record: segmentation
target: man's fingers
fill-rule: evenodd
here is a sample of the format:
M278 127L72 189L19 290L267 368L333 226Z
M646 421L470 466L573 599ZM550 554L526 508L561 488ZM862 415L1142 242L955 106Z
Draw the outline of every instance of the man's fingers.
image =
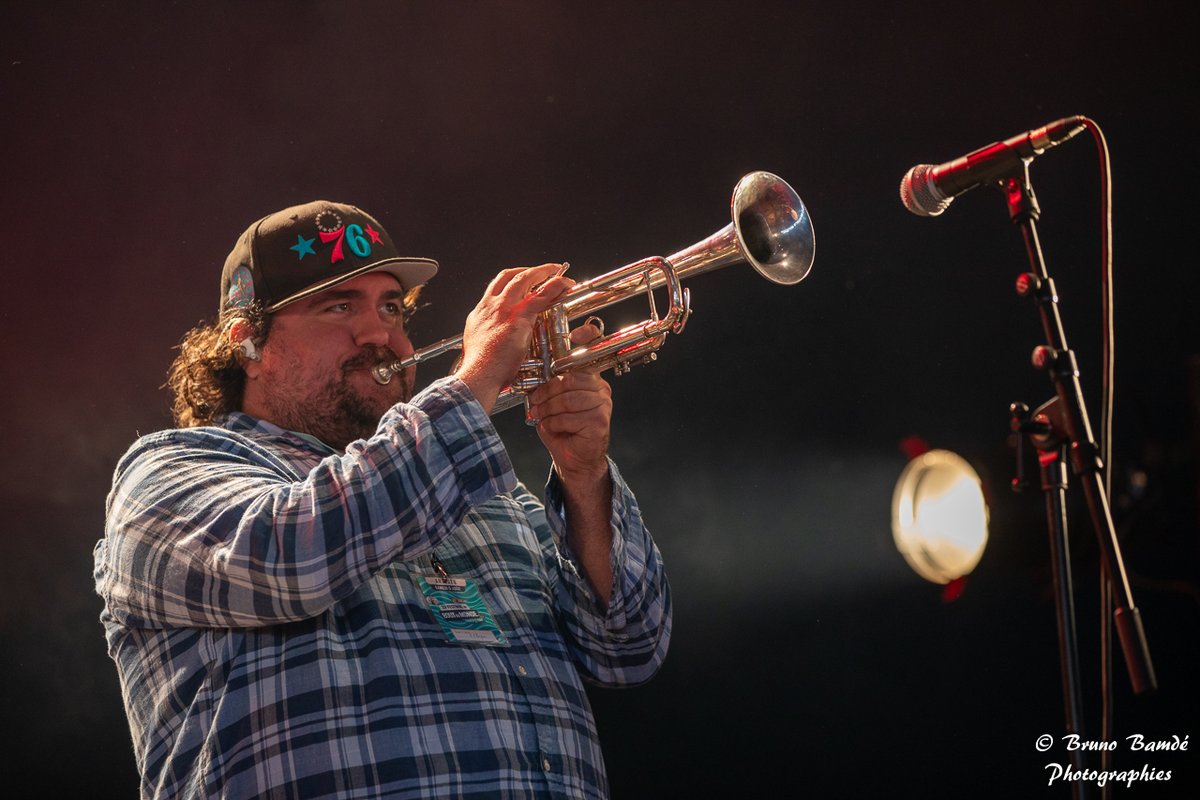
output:
M509 278L501 288L500 292L506 301L514 303L518 302L525 298L535 287L561 275L565 268L564 264L548 263L537 266L520 269L517 274Z
M508 285L518 276L528 268L517 267L502 270L494 277L487 287L486 294L494 296L501 294Z
M575 281L564 276L554 276L546 281L536 286L531 293L527 295L524 301L526 309L536 313L540 313L561 300L564 293L575 285Z
M597 392L601 392L607 395L611 393L611 388L607 382L596 373L579 370L575 370L556 376L533 391L531 397L534 402L540 402L562 393L579 390Z
M573 414L586 413L599 409L607 414L611 414L611 388L608 383L595 374L572 372L558 377L534 391L530 396L537 418L545 418L563 414Z
M583 345L600 338L603 334L603 323L596 317L591 317L584 324L577 327L570 332L570 341L572 345Z
M561 414L585 413L611 404L608 394L603 392L578 390L562 393L535 403L534 407L537 417L542 419Z

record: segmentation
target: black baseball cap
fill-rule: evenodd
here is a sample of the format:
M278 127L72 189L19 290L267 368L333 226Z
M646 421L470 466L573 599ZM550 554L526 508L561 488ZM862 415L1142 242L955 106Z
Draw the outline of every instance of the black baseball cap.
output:
M376 219L355 206L319 200L278 211L254 223L241 236L225 263L222 275L220 308L222 312L260 302L266 312L273 312L291 302L316 293L367 272L384 271L396 277L405 291L428 281L438 270L438 262L427 258L400 256L390 236Z

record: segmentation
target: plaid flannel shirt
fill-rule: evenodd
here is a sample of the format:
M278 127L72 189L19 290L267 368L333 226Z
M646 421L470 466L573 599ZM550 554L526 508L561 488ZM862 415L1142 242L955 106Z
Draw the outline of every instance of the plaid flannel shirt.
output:
M561 489L552 475L545 508L516 480L503 443L465 385L447 378L385 414L375 436L338 454L309 439L239 413L230 415L223 426L165 431L140 438L118 464L108 504L106 535L95 548L95 580L110 654L117 664L144 797L301 798L603 798L609 792L584 680L607 687L648 681L664 659L670 634L670 595L659 552L643 525L636 501L613 465L613 596L605 613L575 566L564 535ZM414 578L434 574L434 555L453 576L473 579L509 642L507 647L452 644L434 619Z

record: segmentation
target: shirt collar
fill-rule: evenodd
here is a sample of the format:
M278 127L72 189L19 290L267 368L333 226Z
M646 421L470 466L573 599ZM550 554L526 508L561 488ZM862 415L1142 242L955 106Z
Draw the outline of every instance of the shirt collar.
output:
M314 436L301 432L287 430L267 421L252 416L239 411L232 411L217 422L220 426L232 431L240 433L256 433L274 437L302 441L317 450L327 453L338 453L335 449Z

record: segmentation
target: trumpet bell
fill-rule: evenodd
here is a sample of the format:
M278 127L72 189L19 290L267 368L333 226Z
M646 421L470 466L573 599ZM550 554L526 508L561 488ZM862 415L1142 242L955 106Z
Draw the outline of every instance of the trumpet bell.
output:
M667 257L681 280L744 261L767 280L780 285L794 285L809 275L814 260L815 244L812 221L801 199L788 183L774 174L760 171L746 174L735 187L731 201L731 222L711 236Z
M815 238L811 219L806 208L794 190L778 176L762 171L744 175L735 188L732 200L732 219L745 259L759 274L776 284L791 285L802 281L810 272L815 257Z

